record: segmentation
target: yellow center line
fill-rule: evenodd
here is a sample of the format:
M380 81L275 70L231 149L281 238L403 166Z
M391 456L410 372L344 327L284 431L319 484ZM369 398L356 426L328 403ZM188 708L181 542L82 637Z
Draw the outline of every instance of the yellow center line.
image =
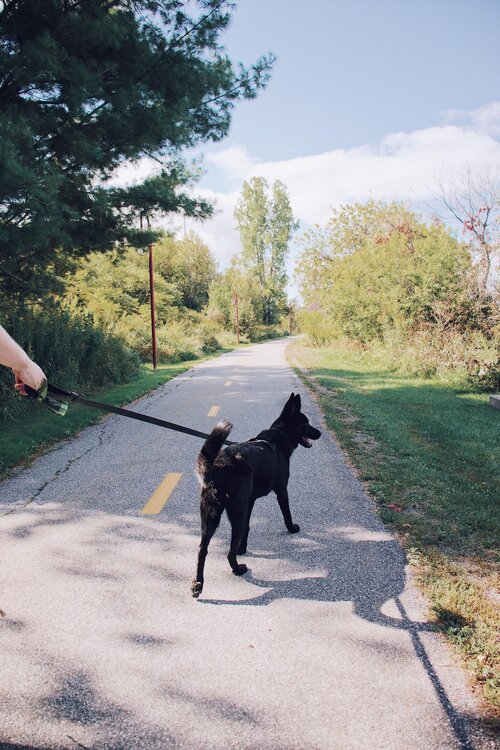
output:
M182 477L182 473L171 472L173 473L167 473L162 481L143 508L141 512L146 515L151 515L160 513L173 491Z
M218 414L220 407L216 405L215 405L211 407L207 415L209 417L214 417Z

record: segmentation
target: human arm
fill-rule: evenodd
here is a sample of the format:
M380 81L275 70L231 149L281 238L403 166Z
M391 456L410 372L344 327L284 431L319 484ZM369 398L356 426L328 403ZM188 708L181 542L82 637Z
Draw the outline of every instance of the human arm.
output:
M42 370L11 337L4 328L0 325L0 364L12 369L15 377L15 388L21 395L27 395L24 386L25 384L37 391L46 377Z

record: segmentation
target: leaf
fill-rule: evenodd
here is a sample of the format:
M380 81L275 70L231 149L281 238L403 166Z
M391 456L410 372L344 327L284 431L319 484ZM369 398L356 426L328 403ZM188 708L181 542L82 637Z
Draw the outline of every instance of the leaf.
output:
M384 505L389 509L399 513L402 512L403 508L398 504L394 503L391 503Z

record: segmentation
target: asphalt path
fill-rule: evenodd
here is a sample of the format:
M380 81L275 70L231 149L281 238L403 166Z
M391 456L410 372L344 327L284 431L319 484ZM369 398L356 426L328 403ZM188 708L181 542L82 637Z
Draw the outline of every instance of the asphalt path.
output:
M450 652L426 621L426 607L409 578L400 546L377 519L373 505L333 437L325 430L318 407L285 360L286 341L274 341L235 351L198 365L134 404L133 409L208 432L221 417L234 423L231 439L248 439L272 424L291 392L301 392L304 412L324 433L309 451L299 446L292 458L289 490L292 513L302 531L288 535L274 494L256 502L245 563L250 567L246 576L235 577L228 566L229 524L224 518L211 544L205 570L205 589L197 601L190 596L199 539L199 488L193 471L201 440L113 415L60 445L0 485L0 667L0 747L4 750L27 748L91 748L97 750L256 750L465 750L494 746L474 721L476 705Z

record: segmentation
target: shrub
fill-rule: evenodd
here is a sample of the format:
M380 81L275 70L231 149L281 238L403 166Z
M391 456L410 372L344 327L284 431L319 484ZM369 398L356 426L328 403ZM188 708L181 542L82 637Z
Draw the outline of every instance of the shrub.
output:
M137 375L140 363L137 354L124 345L120 339L106 334L95 325L91 316L72 313L51 304L47 309L23 309L15 311L0 311L0 321L19 344L42 368L51 382L69 390L90 390L114 383L126 382ZM0 387L1 395L0 418L12 418L20 411L19 402L12 388L12 373L6 368L0 368Z
M454 373L457 377L457 384L476 390L492 390L500 388L500 358L497 343L480 331L474 330L470 331L446 330L429 326L404 336L395 332L386 332L383 343L374 342L371 347L373 352L381 351L397 369L412 375L429 376Z
M303 333L307 334L313 344L317 346L325 346L332 342L336 337L336 332L333 324L329 318L322 312L318 310L303 310L298 312L298 320L300 329Z

